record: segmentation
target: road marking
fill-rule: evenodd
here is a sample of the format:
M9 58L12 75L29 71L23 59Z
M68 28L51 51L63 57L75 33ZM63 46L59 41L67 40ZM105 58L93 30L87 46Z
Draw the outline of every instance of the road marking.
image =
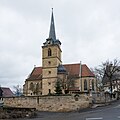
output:
M99 118L86 118L86 120L102 120L104 118L101 117Z
M102 112L104 110L92 110L88 111L79 113L82 114L86 114L89 113L87 114L97 112Z
M120 116L117 117L120 119Z
M115 108L120 108L120 104L114 107Z

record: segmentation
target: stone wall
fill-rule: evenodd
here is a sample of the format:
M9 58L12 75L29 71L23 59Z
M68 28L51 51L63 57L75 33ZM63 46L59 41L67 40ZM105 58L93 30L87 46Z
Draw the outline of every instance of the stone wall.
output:
M50 111L61 112L65 112L77 110L89 107L89 100L87 96L85 96L81 95L83 96L37 96L33 97L29 96L25 97L15 97L7 98L3 98L4 104L4 105L14 107L18 107L31 108L35 108L40 111Z

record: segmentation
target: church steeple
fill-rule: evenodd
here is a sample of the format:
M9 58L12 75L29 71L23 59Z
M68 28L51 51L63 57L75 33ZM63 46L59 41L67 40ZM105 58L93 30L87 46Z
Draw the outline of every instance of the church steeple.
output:
M49 38L45 40L47 41L44 43L43 42L44 46L50 45L54 45L52 44L57 45L61 45L61 42L57 39L56 39L55 26L54 21L53 8L52 9L51 21L50 25Z
M56 41L56 37L55 28L54 21L53 8L52 9L51 22L50 26L49 37L51 39L54 41Z
M61 50L61 42L57 39L56 38L55 29L54 18L53 14L53 10L52 8L52 13L51 17L50 26L49 36L45 43L43 43L42 50L42 94L45 95L52 93L55 93L55 85L56 81L58 78L58 66L62 63L61 59L61 55L62 51ZM59 68L60 70L60 67ZM51 84L48 84L49 83Z

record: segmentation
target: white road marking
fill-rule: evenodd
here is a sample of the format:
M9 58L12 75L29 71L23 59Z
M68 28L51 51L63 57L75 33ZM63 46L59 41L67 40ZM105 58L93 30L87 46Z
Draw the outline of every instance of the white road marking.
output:
M104 118L101 117L99 118L86 118L86 120L102 120Z
M120 119L120 116L117 117Z
M113 108L120 108L120 104L115 107Z

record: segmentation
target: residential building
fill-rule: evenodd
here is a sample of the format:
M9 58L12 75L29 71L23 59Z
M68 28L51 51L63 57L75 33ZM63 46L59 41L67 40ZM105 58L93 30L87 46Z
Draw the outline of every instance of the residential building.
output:
M4 87L0 87L0 96L3 97L13 97L14 95L10 88Z

